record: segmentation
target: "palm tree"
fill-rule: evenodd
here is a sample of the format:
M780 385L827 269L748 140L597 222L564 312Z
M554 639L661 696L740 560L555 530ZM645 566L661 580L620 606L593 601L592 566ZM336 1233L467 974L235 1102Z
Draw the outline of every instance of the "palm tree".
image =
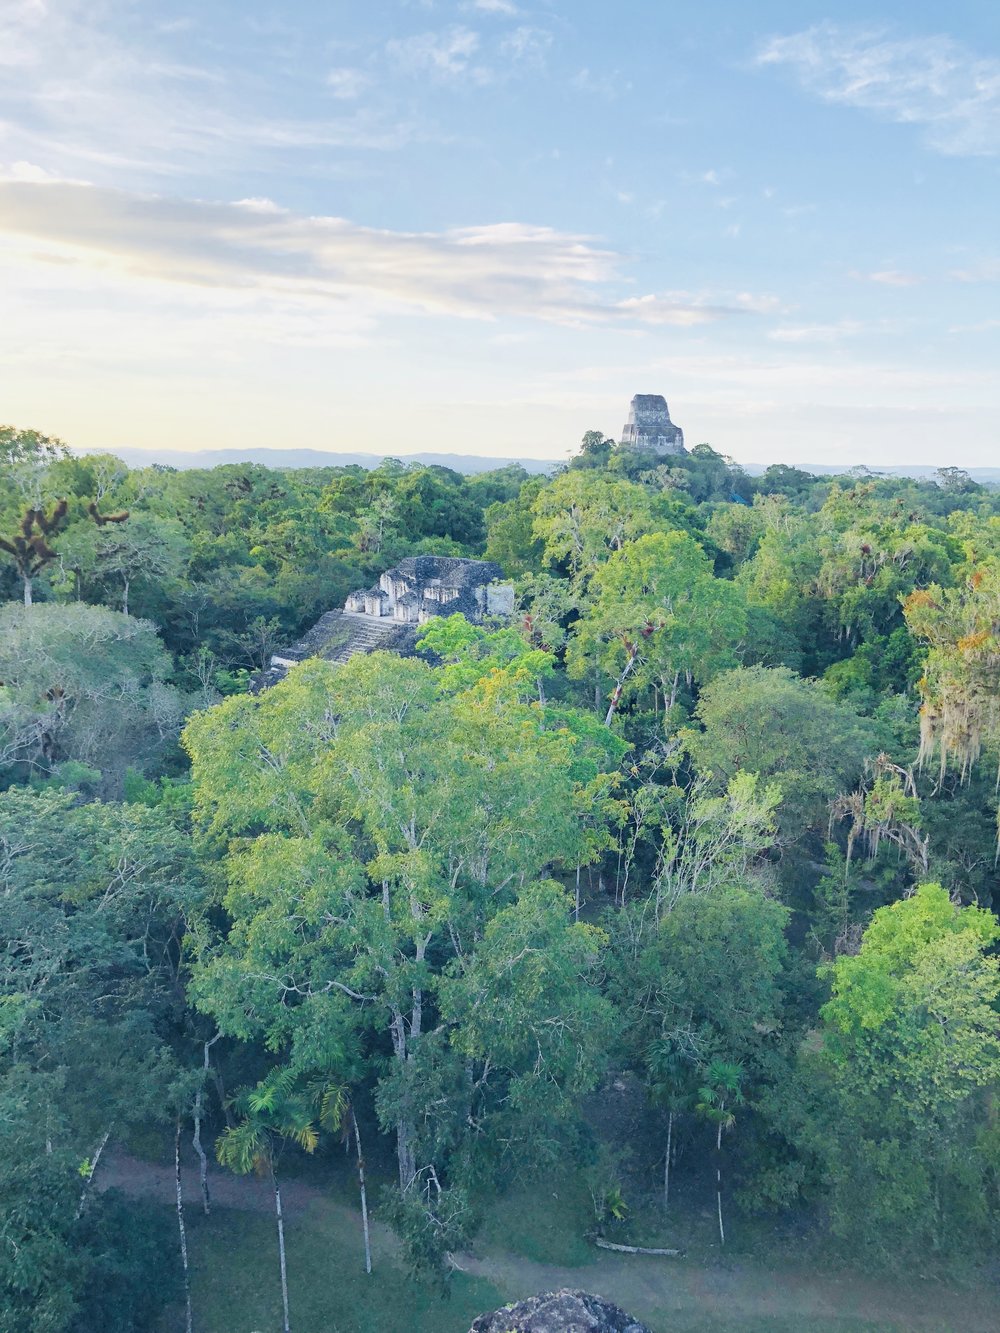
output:
M270 1178L274 1193L283 1307L283 1333L290 1333L289 1305L283 1213L277 1167L283 1147L290 1140L310 1154L317 1148L321 1129L335 1130L340 1127L347 1103L343 1088L319 1074L305 1079L299 1071L289 1067L273 1071L254 1088L241 1091L233 1101L243 1117L234 1127L228 1128L217 1144L218 1161L241 1175L254 1171Z
M692 1085L692 1064L671 1037L663 1037L652 1043L647 1053L646 1063L650 1081L650 1096L654 1103L664 1108L667 1113L667 1134L664 1173L663 1202L664 1212L668 1209L675 1118L691 1109L694 1091Z
M735 1113L733 1108L742 1104L744 1100L741 1087L743 1072L742 1064L713 1060L704 1071L703 1084L698 1090L698 1101L695 1107L696 1112L716 1127L716 1190L720 1244L725 1245L722 1205L721 1169L722 1131L732 1129L735 1124Z

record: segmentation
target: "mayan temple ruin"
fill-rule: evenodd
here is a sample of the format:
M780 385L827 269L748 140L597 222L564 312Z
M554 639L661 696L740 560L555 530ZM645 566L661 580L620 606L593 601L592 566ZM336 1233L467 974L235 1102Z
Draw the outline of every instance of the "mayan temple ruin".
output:
M671 421L668 406L664 396L657 394L636 394L631 401L628 419L623 429L620 443L625 446L651 450L663 454L680 454L685 452L683 430Z
M476 624L486 619L510 617L514 609L514 586L502 582L503 570L494 562L462 558L425 555L402 558L397 565L383 572L375 586L350 593L343 608L327 612L297 642L272 656L269 669L256 679L254 689L264 688L282 679L290 667L310 657L320 657L337 665L362 652L391 651L406 655L415 651L418 626L434 616L460 614Z

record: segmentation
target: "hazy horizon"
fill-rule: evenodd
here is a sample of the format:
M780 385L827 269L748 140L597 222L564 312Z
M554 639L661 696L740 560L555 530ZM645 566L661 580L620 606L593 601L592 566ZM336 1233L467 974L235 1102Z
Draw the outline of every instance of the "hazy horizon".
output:
M675 11L631 0L611 10L590 0L426 0L369 7L221 3L202 9L148 0L12 0L0 18L0 272L6 290L0 418L63 437L78 449L296 447L398 454L426 451L562 459L588 428L618 437L632 393L664 393L684 433L742 461L781 461L990 464L1000 435L995 200L1000 139L1000 19L986 7L848 3L739 6L731 0Z

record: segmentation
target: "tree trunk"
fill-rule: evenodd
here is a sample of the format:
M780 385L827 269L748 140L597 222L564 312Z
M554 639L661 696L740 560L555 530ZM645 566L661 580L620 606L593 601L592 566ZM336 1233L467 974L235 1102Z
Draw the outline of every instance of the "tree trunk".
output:
M404 1112L397 1120L397 1150L400 1190L405 1192L416 1176L415 1154L413 1146L414 1130L412 1122L404 1107ZM408 1058L406 1025L402 1012L393 1007L390 1028L395 1056L401 1062L404 1072ZM413 1005L411 1013L410 1030L411 1037L419 1035L419 1026L422 1020L422 995L416 988L411 992Z
M195 1095L193 1111L193 1128L192 1144L199 1158L199 1170L203 1209L206 1216L210 1214L210 1197L208 1179L207 1157L201 1141L202 1109L202 1102L204 1087L210 1068L210 1049L222 1034L217 1032L213 1038L203 1043L203 1080Z
M610 726L611 722L618 707L625 683L633 668L639 656L639 647L626 643L626 647L629 653L629 658L614 688L605 720L605 726Z
M210 1213L210 1197L207 1173L207 1157L201 1141L202 1107L202 1088L198 1088L195 1096L193 1111L193 1126L192 1145L199 1158L199 1173L203 1207L204 1213L207 1217Z
M413 1134L413 1128L411 1122L401 1118L397 1123L397 1151L400 1187L401 1191L405 1191L413 1181L416 1175L415 1154L412 1144Z
M283 1333L290 1333L289 1305L283 1216L280 1191L277 1177L272 1164L271 1174L274 1192L279 1254L281 1283L283 1307Z
M352 1104L350 1112L352 1127L356 1145L360 1194L364 1240L366 1273L371 1275L372 1267L369 1222L363 1157L361 1148L358 1121Z
M95 1152L87 1174L75 1216L77 1220L81 1217L85 1208L92 1182L102 1154L112 1131L112 1125L105 1132Z
M619 1253L655 1256L674 1257L683 1257L684 1251L674 1248L640 1247L610 1242L600 1237L594 1237L594 1243L598 1248Z
M33 604L32 593L32 578L28 575L23 575L23 602L25 607L29 607Z
M220 1107L226 1122L227 1128L235 1128L235 1121L226 1091L222 1074L218 1066L211 1066L210 1070L215 1087Z
M663 1206L665 1213L668 1209L669 1203L670 1168L671 1167L672 1135L674 1116L673 1111L668 1111L668 1130L665 1160Z
M180 1151L181 1120L179 1115L176 1120L175 1137L175 1178L176 1208L181 1254L186 1313L186 1333L193 1333L193 1319L186 1230L184 1219Z
M129 591L130 585L129 580L125 579L123 583L123 589L122 608L123 614L127 616L129 613Z
M677 691L679 684L679 673L675 672L671 687L669 699L669 703L665 703L666 710L672 710L676 702Z
M721 1152L722 1124L720 1120L717 1131L717 1145L716 1176L718 1221L720 1237L720 1243L723 1247L725 1243L725 1235L723 1221L721 1181Z

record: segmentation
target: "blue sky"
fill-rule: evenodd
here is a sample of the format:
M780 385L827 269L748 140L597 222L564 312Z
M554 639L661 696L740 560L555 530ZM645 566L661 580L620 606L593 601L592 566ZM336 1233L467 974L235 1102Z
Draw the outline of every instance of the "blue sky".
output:
M403 454L424 450L561 458L590 427L618 434L633 392L664 392L690 443L705 440L743 461L1000 464L1000 190L1000 6L990 4L706 3L569 0L385 0L381 3L174 3L170 0L4 0L0 19L0 417L91 447L305 446Z

